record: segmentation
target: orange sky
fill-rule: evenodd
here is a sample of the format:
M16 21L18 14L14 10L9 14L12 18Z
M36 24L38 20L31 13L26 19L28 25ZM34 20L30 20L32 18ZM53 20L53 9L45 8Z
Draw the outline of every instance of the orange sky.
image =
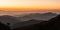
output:
M60 0L0 0L0 10L9 11L33 11L36 10L34 11L41 10L56 10L60 9Z

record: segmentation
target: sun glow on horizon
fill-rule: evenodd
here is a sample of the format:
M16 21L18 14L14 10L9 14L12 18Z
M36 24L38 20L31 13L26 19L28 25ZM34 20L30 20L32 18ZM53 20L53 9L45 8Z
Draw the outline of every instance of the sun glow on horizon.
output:
M28 11L32 10L30 11L35 10L51 10L49 9L53 10L56 9L60 9L60 0L0 0L0 10L11 11Z

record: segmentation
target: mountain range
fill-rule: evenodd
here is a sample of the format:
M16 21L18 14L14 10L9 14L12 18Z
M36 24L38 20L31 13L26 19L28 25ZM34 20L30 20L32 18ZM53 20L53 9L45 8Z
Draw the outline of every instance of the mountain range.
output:
M22 16L23 17L18 16L21 21L26 21L31 19L40 20L45 20L46 21L58 15L58 14L50 12L46 13L42 13L44 14L37 13L33 13Z
M28 24L30 23L31 24L31 22L33 23L35 23L35 22L38 23L37 21L48 21L49 19L56 17L58 14L55 13L49 12L47 13L40 14L40 13L32 13L32 14L27 14L22 16L18 16L17 18L16 16L4 15L3 16L0 16L0 22L7 24L6 23L10 23L10 25L11 27L17 27L17 25L20 25L21 24L22 25L22 23L26 25L25 23L27 22ZM28 21L32 19L37 20L37 21ZM30 22L28 23L28 22ZM15 25L15 26L14 26Z

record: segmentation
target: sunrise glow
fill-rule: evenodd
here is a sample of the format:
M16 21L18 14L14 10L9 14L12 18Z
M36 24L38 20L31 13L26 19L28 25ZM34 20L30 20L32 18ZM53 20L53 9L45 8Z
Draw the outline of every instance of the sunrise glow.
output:
M0 10L9 11L27 11L40 10L56 10L60 9L60 0L0 0Z

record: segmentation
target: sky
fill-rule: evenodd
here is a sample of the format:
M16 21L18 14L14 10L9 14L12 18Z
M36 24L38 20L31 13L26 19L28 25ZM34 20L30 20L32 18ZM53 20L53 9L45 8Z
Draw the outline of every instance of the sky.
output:
M0 0L0 10L7 11L40 11L44 10L42 11L49 10L55 10L53 11L58 10L60 10L60 0Z

